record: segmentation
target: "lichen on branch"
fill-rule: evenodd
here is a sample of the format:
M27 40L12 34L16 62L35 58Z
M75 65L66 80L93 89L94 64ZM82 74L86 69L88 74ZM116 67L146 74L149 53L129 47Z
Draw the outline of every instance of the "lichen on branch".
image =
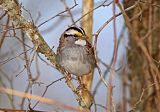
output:
M38 31L37 27L31 22L26 20L21 14L21 10L19 4L14 0L0 0L0 7L5 11L6 11L10 18L10 19L14 25L15 26L21 28L30 39L33 43L36 51L43 54L55 67L55 68L65 76L67 75L67 72L57 63L56 58L56 53L52 51L52 50L44 40L42 36ZM76 97L76 98L78 102L80 101L85 103L81 97L78 93L75 86L73 84L71 79L66 78L66 82L68 86L69 86Z

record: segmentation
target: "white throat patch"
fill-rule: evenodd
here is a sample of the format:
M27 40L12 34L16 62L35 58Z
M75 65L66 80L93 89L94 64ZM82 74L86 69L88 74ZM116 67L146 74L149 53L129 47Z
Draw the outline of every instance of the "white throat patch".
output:
M78 39L79 40L75 41L75 44L78 45L85 46L86 44L86 40Z

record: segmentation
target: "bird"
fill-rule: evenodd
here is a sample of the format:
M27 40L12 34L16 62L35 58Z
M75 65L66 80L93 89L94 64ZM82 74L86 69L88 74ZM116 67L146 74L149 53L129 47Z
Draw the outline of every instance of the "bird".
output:
M79 77L86 75L92 71L90 70L93 70L96 64L96 58L95 60L94 50L90 42L87 40L88 36L86 36L85 32L83 29L83 28L76 26L72 26L68 28L62 33L62 34L59 40L59 45L57 49L57 61L65 70L71 74L72 74Z

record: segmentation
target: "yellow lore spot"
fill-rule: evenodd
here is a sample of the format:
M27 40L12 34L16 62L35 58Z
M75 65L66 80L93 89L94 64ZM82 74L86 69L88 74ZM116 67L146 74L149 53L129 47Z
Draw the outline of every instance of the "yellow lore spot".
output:
M81 37L82 35L83 34L79 32L75 32L75 35Z

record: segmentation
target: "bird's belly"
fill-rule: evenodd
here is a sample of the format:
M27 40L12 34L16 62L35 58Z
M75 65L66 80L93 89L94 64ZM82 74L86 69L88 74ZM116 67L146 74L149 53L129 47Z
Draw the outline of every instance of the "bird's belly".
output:
M89 71L89 66L80 62L80 61L66 60L67 61L63 61L63 66L68 72L73 74L76 75L80 76L83 75L87 74L90 70Z
M59 62L62 67L65 67L63 68L69 72L69 73L80 76L83 75L84 75L90 72L91 65L89 63L87 59L86 53L85 53L83 48L67 48L69 49L65 49L62 53L60 57L60 58Z

